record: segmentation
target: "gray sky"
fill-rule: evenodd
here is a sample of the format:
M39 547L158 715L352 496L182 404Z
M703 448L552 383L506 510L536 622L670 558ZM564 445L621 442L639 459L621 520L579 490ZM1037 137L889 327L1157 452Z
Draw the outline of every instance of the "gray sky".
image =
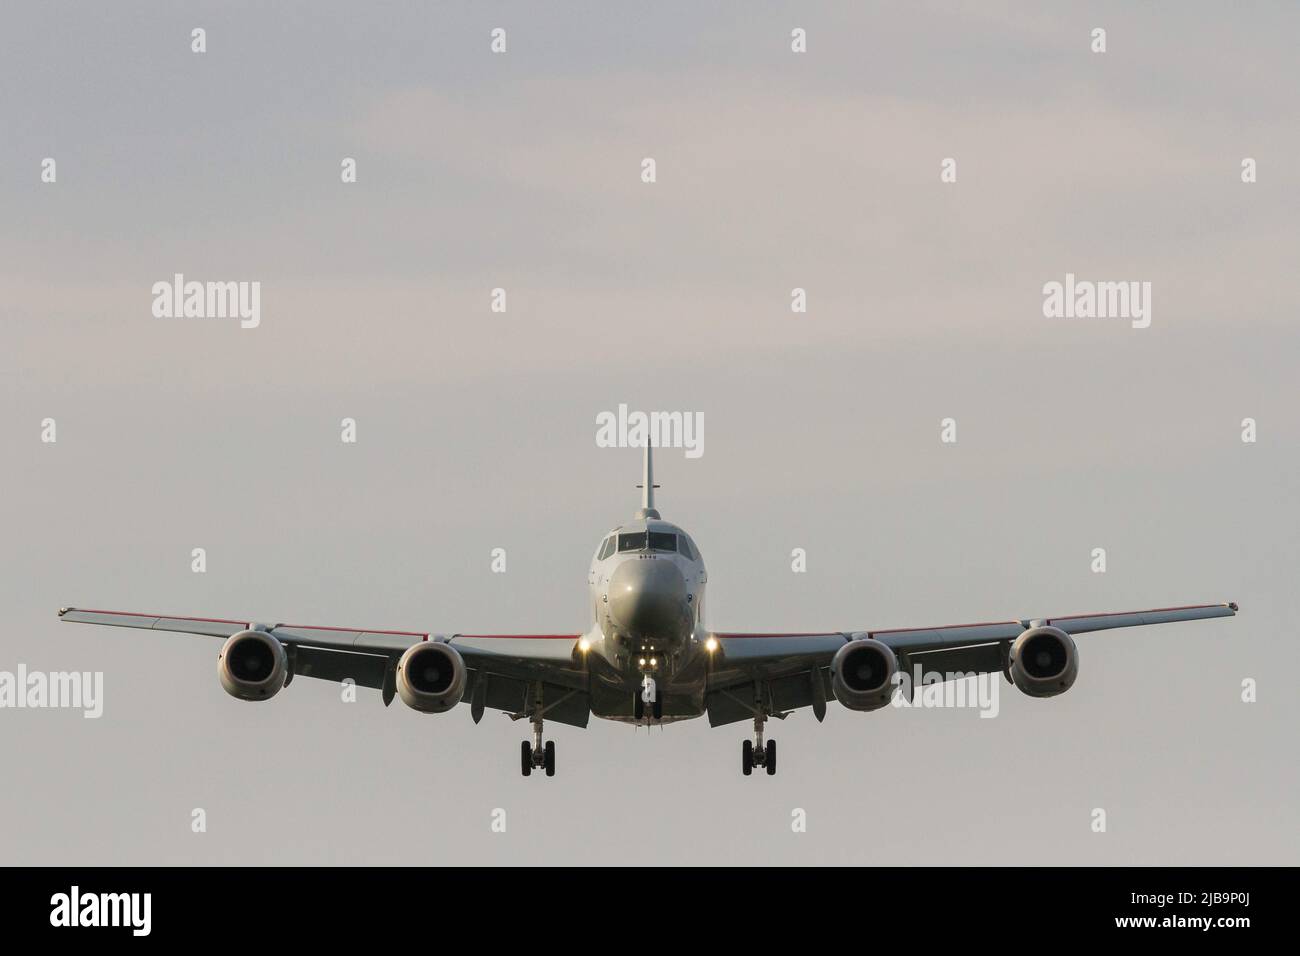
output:
M562 4L160 4L10 4L0 21L0 424L4 438L1 669L103 670L106 712L0 710L0 743L14 782L0 790L0 844L12 863L1236 863L1298 863L1295 583L1300 568L1296 368L1300 123L1293 50L1300 14L1292 5L1078 4L1070 12L1027 4ZM862 629L1239 600L1239 618L1080 636L1081 678L1066 696L1036 701L1004 688L1000 713L885 710L773 721L782 774L754 780L737 773L745 725L679 724L652 734L594 720L586 731L556 725L559 775L522 780L516 754L526 728L491 712L477 728L465 708L434 718L304 679L262 707L232 701L216 683L216 639L59 625L59 605L435 631L569 631L587 626L585 570L601 534L636 508L639 452L595 447L595 415L618 405L703 412L705 456L661 455L659 508L694 535L710 568L709 623L723 630ZM152 318L150 286L173 275L262 282L262 324ZM1153 283L1153 324L1043 318L1041 287L1065 276ZM358 444L339 443L340 418L358 420ZM957 419L958 444L939 444L939 421ZM508 54L487 51L494 26L508 30ZM339 183L342 157L358 159L358 183ZM487 309L495 286L509 290L508 314ZM489 573L492 548L508 549L508 573ZM190 573L191 548L207 548L208 573ZM959 182L940 184L939 163L955 156ZM808 289L809 313L789 311L794 286ZM658 183L639 182L642 157L657 159ZM1108 573L1090 573L1092 548L1108 549ZM808 30L808 53L789 52L793 27ZM194 26L207 29L208 53L189 52ZM807 549L808 573L790 573L793 547ZM1089 831L1092 808L1107 809L1108 833ZM1107 28L1108 52L1088 51L1095 26ZM1259 680L1259 703L1240 703L1246 677ZM190 833L192 808L207 810L208 833ZM1258 160L1259 182L1239 181L1245 156ZM57 444L39 442L44 417L57 419ZM57 184L39 182L45 156L57 159ZM808 811L808 833L790 833L794 807ZM488 830L495 807L508 811L507 834ZM1246 416L1258 420L1258 443L1239 440Z

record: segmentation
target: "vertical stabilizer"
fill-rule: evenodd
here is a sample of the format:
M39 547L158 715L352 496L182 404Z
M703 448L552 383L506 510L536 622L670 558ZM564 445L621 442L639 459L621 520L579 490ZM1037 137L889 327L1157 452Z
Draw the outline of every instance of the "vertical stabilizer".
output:
M653 452L652 445L648 439L644 448L643 471L643 481L638 487L642 489L642 505L637 514L637 518L660 518L659 512L655 509L654 490L659 487L653 480Z

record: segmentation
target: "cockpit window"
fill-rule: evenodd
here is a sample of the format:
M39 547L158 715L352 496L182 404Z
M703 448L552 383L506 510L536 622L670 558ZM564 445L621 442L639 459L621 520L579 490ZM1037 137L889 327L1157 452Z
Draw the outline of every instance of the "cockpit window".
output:
M651 550L657 551L676 552L676 535L671 533L657 532L649 532L649 546Z
M638 532L618 534L618 552L647 550L647 545L650 551L675 552L677 548L677 534L663 532Z
M692 561L696 560L696 555L688 539L684 535L679 537L679 550L686 558Z
M613 553L615 544L615 536L611 536L604 540L597 556L597 560L603 560L607 558Z
M628 533L618 535L618 552L644 550L646 546L646 532Z

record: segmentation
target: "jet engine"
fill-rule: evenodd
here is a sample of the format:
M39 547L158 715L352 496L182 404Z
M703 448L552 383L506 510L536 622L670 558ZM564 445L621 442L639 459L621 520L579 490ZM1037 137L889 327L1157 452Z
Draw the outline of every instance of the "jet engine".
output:
M1050 697L1063 693L1073 685L1078 673L1078 657L1075 643L1065 631L1050 625L1027 629L1012 643L1009 655L1009 674L1014 685L1025 694L1035 697Z
M455 707L462 699L466 685L466 667L459 653L447 643L426 641L414 645L406 650L398 662L396 673L396 690L402 701L411 708L424 713L443 713Z
M895 690L894 679L898 667L896 655L888 646L874 639L863 638L850 641L840 648L833 657L830 667L834 696L845 706L852 710L869 711L878 709L888 704Z
M287 656L284 646L266 631L245 630L228 637L220 652L217 665L220 682L225 691L240 700L257 701L270 699L285 685L288 672Z

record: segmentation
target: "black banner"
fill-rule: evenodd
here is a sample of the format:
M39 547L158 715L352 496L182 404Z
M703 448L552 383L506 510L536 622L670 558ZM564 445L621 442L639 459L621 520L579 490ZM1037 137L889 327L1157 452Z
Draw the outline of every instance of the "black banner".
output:
M855 920L922 942L928 935L990 932L1053 940L1106 936L1233 941L1259 928L1281 930L1280 905L1295 877L1292 869L945 869L627 868L595 872L586 869L432 868L321 868L9 869L10 885L1 907L7 939L76 934L81 943L97 939L181 941L214 935L228 942L286 939L297 943L367 941L421 934L420 926L477 926L491 934L528 932L530 923L556 934L593 932L606 922L625 939L640 924L652 937L697 924L697 916L721 928L720 916L741 928L808 925L850 927Z

